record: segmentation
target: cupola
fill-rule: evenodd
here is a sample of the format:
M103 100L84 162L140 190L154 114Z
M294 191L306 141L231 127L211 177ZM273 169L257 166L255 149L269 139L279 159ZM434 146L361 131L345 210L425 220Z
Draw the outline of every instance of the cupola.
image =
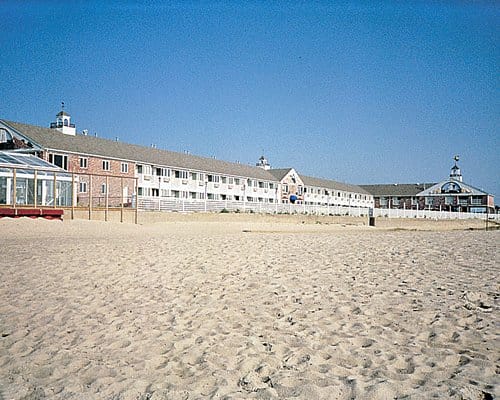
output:
M50 129L55 129L65 134L72 135L76 135L76 129L75 124L71 123L71 116L64 109L64 101L60 104L62 105L61 110L56 116L56 122L52 122L50 125Z
M459 156L457 155L454 156L454 161L455 161L454 165L451 169L450 176L450 178L457 181L462 182L462 176L461 171L457 163L459 160Z

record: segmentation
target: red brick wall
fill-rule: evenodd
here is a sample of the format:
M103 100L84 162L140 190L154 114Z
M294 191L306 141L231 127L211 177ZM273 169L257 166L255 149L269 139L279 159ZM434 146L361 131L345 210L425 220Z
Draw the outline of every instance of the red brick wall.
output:
M87 182L87 193L79 193L80 186L78 182L76 192L77 194L77 205L88 206L89 202L90 190L92 190L92 200L93 206L105 206L106 200L106 194L102 192L102 185L107 182L108 205L111 207L120 206L123 201L126 205L130 204L135 190L135 162L126 162L128 165L128 172L122 174L121 169L122 161L98 157L84 156L59 152L55 152L52 154L59 154L68 156L68 171L73 172L80 182ZM80 168L80 158L87 158L87 168ZM109 161L110 170L103 170L103 160ZM123 199L122 184L122 179L123 177L123 187L127 189L127 199ZM43 158L48 161L49 157L47 152L43 152ZM92 189L90 186L90 175L92 175Z

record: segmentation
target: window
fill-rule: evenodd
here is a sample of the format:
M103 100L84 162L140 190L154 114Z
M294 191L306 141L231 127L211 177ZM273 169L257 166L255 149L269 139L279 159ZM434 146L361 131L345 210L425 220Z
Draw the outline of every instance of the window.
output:
M478 197L474 196L473 198L472 196L471 203L473 205L481 205L482 203L482 197Z
M110 169L110 162L107 160L103 160L102 163L102 169L105 171L109 171Z
M220 176L216 175L209 175L211 174L207 175L208 181L209 182L219 183L220 181Z
M188 171L182 170L175 170L175 177L181 179L188 179Z
M287 184L284 184L283 187L283 191L284 193L288 193L289 189Z
M168 189L161 189L161 197L169 197L170 194Z
M240 179L239 178L235 178L234 182L235 182L236 185L240 185Z
M228 183L227 182L227 178L223 176L222 178L221 176L221 182L224 184Z
M380 198L379 202L380 206L387 206L387 198L385 197L380 197Z
M434 201L433 197L425 197L425 205L433 205Z
M196 182L197 178L197 173L193 172L192 174L191 172L191 180L195 180Z
M101 192L102 194L106 194L107 192L107 188L105 183L104 182L101 186Z
M228 184L230 185L234 184L234 179L233 177L229 177L228 180Z
M157 176L170 177L170 169L166 168L156 168L156 174Z
M269 187L270 189L274 189L274 183L269 183Z
M392 200L392 204L396 206L398 206L400 203L400 199L397 197L393 197Z
M68 157L65 155L49 154L49 162L66 170L68 169Z
M1 128L0 131L0 143L5 143L13 139L12 138L12 137L6 129Z
M87 182L80 182L79 185L79 192L82 193L87 193Z
M84 157L80 157L79 160L80 169L81 168L88 168L88 158Z
M143 172L143 166L141 165L137 165L137 172L138 174L142 174Z
M121 163L121 172L124 173L128 173L128 163Z
M201 173L199 173L198 176L199 181L204 181L205 177L205 174Z

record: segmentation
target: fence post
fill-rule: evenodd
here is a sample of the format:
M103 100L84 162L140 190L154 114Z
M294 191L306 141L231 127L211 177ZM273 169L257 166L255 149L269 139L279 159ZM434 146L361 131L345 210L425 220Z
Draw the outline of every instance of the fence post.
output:
M92 218L92 212L93 194L93 182L92 175L89 175L89 214L89 220L93 219Z
M71 175L72 178L71 183L71 194L72 198L71 205L72 203L71 210L71 217L72 221L74 219L75 203L75 176L73 172ZM36 175L35 177L35 204L36 202ZM36 203L35 206L36 208Z
M17 191L16 186L17 188L17 169L15 168L13 168L13 177L12 196L12 201L14 210L16 208L17 198Z
M57 174L58 173L54 172L53 187L53 208L56 208L57 204Z
M34 172L34 207L36 208L38 204L37 193L37 186L38 176L38 172L36 169Z
M136 176L135 181L135 189L134 187L136 200L135 203L135 224L138 224L138 207L139 203L138 190L138 179Z
M110 177L106 176L105 183L106 187L105 198L105 220L106 222L108 221L108 217L109 199L109 178Z
M120 222L123 223L124 204L124 195L123 197L124 191L124 182L123 177L120 178L121 180L120 184L121 188L121 200L120 217Z

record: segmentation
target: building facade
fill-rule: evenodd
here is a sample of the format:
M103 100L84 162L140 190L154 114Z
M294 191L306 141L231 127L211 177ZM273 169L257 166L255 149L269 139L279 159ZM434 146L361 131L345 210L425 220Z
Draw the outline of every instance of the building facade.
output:
M457 163L459 159L456 155L454 158L455 162L451 169L449 177L437 183L415 184L393 184L371 185L360 185L374 196L375 208L400 209L410 209L459 212L486 213L495 213L494 196L469 184L463 182L463 177L460 169Z

